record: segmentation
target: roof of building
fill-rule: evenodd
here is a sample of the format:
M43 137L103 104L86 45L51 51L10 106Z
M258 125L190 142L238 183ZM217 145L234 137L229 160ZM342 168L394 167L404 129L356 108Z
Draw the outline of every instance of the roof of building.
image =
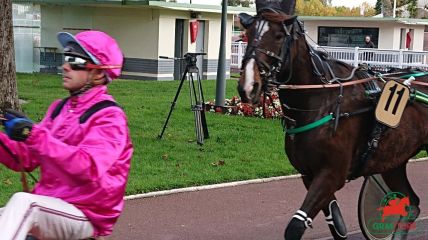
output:
M164 0L151 0L153 1L145 0L13 0L14 3L52 4L59 5L69 5L92 6L98 6L102 5L107 6L124 6L145 7L161 9L167 9L183 11L193 11L204 12L221 13L222 7L219 5L197 4L178 3L172 2L167 2ZM235 14L243 12L251 13L255 13L255 8L243 7L234 7L228 6L227 13L230 14Z
M209 12L212 13L221 13L221 5L197 4L180 3L170 2L166 2L166 0L11 0L15 3L51 4L60 5L69 5L92 6L117 6L140 7L145 7L157 9L166 9L182 11ZM395 18L389 17L349 17L327 16L299 16L300 19L304 21L343 21L360 22L369 21L394 22L409 25L428 25L428 19ZM255 14L257 9L249 7L233 7L229 6L227 12L229 14L237 14L243 12Z
M328 16L299 16L300 19L304 21L340 21L361 22L365 22L369 21L374 22L372 21L379 22L392 22L404 24L409 25L428 25L428 19L421 19L403 18L399 18L385 17L381 18L377 17L348 17Z

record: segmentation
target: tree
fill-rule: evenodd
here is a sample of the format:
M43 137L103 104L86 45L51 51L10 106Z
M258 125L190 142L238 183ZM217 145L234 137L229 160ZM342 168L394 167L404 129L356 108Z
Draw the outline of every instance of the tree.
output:
M321 1L324 6L330 6L331 4L331 0L321 0Z
M228 1L227 5L230 6L237 6L248 7L254 2L250 0L226 0Z
M352 8L348 8L343 6L335 7L329 6L325 6L321 0L296 0L296 14L306 16L361 16L362 11L364 16L371 16L375 15L375 10L371 7L369 3L365 2L360 7Z
M16 73L14 54L14 37L13 33L12 10L12 0L4 0L2 4L0 4L0 19L2 19L0 22L0 90L0 109L8 108L12 108L20 111L20 108L17 94Z
M376 11L376 9L371 6L367 1L366 1L362 3L360 7L360 10L363 10L364 14L364 16L373 16L377 14Z
M407 9L411 18L415 18L417 14L417 0L408 0L408 2Z
M382 12L385 18L386 17L391 17L393 16L393 12L392 14L393 9L392 5L391 0L382 0Z
M382 12L382 0L377 0L376 3L375 8L376 14L381 14Z

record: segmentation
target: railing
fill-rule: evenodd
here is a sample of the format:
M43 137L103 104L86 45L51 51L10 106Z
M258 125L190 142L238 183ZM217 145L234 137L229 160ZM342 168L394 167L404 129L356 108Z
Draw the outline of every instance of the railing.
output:
M243 42L234 42L232 43L231 56L231 68L234 69L240 69L241 67L243 56L244 56L247 45L247 43Z
M325 52L331 57L355 66L361 63L366 63L374 67L387 69L390 68L404 68L411 67L424 69L428 70L428 52L422 51L396 50L369 49L356 47L355 48L337 47L330 47L316 46L315 49ZM247 44L243 42L232 42L231 63L231 69L240 69L241 67L242 59L244 55Z

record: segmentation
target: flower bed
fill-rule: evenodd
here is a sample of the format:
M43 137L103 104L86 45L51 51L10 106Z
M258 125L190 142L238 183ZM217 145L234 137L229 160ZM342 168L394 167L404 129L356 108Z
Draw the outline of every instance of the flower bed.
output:
M269 118L279 118L282 113L281 106L278 95L275 93L271 93L271 98L267 97L265 100L262 94L261 98L260 103L257 105L242 103L240 97L234 96L230 99L225 99L225 106L221 107L215 106L215 101L213 100L206 103L206 111L220 113L227 115L236 115L252 117ZM263 115L263 105L265 106Z

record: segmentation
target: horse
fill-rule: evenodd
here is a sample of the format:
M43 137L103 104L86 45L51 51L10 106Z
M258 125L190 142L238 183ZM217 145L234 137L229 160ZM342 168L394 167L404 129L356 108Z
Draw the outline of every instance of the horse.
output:
M419 214L419 198L412 188L407 177L406 168L409 159L420 151L428 142L428 111L423 104L411 103L405 108L399 126L395 128L386 127L376 121L374 111L374 100L366 95L368 91L378 93L385 83L377 78L367 78L367 73L345 63L332 59L314 50L307 42L302 23L294 15L294 1L283 2L279 5L270 6L264 1L256 1L257 16L240 15L242 25L246 28L248 44L242 64L242 69L237 88L243 102L257 104L262 93L273 87L277 89L283 112L283 125L286 130L284 148L290 162L298 172L302 174L302 179L307 191L304 201L290 221L285 229L284 238L289 240L301 239L305 231L319 212L323 211L332 235L336 239L346 239L347 231L334 193L342 188L347 181L376 174L381 174L388 187L393 191L402 193L407 196L415 210L413 214L416 218ZM393 239L405 239L407 234L396 234ZM426 86L415 86L419 91L427 90ZM400 219L400 221L414 221L415 219Z

